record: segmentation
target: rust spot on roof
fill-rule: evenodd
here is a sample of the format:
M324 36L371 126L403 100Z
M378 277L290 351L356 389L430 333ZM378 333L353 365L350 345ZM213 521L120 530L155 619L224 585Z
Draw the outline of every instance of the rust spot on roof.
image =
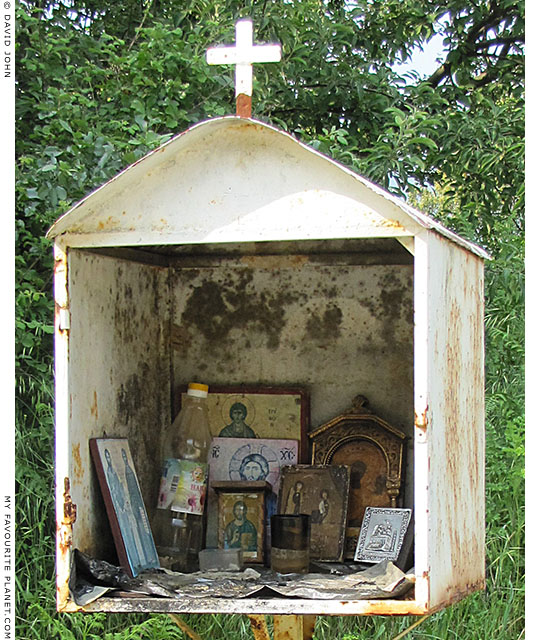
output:
M103 230L109 228L114 228L114 225L115 221L113 217L114 216L110 216L104 221L99 221L98 226L98 230Z
M381 226L398 230L402 230L405 231L404 227L398 221L389 219L386 219L382 221Z

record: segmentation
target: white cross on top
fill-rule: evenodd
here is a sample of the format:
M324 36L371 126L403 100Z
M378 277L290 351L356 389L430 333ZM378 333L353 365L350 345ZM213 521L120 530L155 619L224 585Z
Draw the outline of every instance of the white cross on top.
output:
M251 19L244 19L236 22L236 45L216 47L207 50L207 63L211 65L220 64L235 64L235 93L238 100L238 95L252 96L252 63L275 62L281 60L281 45L253 45L253 27Z

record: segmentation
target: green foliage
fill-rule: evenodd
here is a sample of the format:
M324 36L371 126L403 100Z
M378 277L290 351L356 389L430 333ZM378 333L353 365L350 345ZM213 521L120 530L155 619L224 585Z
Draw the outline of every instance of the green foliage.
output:
M199 121L231 112L234 96L233 69L205 64L205 50L212 45L234 41L234 21L247 15L253 17L256 42L282 42L283 62L255 67L254 117L288 130L307 143L412 202L464 236L487 247L494 259L486 267L487 551L488 590L426 620L410 637L518 639L523 627L524 464L523 373L524 350L523 255L524 204L523 1L480 2L417 0L305 0L301 2L177 0L72 0L49 4L28 0L17 4L16 200L17 514L17 621L19 638L185 638L185 634L166 616L59 615L54 612L54 548L52 374L52 254L44 235L49 225L71 205L178 132ZM414 619L322 618L317 621L316 638L392 638L413 623ZM445 33L448 49L438 70L423 82L415 73L405 82L392 68L437 32ZM188 621L206 638L250 637L249 624L240 616L187 616Z

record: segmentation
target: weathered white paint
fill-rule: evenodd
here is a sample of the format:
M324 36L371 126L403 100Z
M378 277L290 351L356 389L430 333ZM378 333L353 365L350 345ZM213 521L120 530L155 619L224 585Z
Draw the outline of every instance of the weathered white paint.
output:
M397 239L413 256L414 254L414 237L405 236L403 237L397 237Z
M480 259L429 232L416 240L416 259L417 289L415 299L415 390L416 424L415 463L416 565L417 575L429 574L429 578L417 584L417 597L427 598L431 608L457 600L470 591L483 588L485 576L484 537L484 437L483 266Z
M252 63L277 62L281 60L281 45L253 45L253 23L249 18L236 22L236 46L221 46L209 49L206 58L208 65L227 64L235 64L235 95L252 95Z
M55 490L57 531L56 542L56 574L57 602L60 609L69 599L68 583L70 568L72 541L72 526L65 512L65 504L66 478L69 482L70 473L69 426L69 386L68 382L69 370L69 332L60 328L60 311L68 310L68 273L66 252L55 246L54 255L55 343L55 418L56 426L55 461L56 483Z
M428 298L429 294L428 283L429 257L424 236L417 236L415 241L414 298L414 423L415 427L414 440L414 551L416 580L415 589L415 600L427 609L429 601L430 550L428 544L428 529L429 505L428 501L429 481L429 449L425 424L428 402L429 369L428 336L430 329L428 319Z
M99 234L99 245L188 244L206 242L243 242L254 241L413 235L423 228L431 228L481 256L487 257L484 251L449 231L441 225L362 177L283 132L257 121L235 117L225 117L204 122L177 136L122 172L88 196L59 219L47 233L50 238L63 234ZM107 242L107 234L114 234L114 238Z
M441 242L429 234L428 247L429 255L429 327L428 348L430 368L428 404L428 437L430 441L429 507L431 524L428 543L433 558L430 580L430 602L431 606L460 597L472 589L483 588L485 577L484 536L485 521L484 450L484 421L483 264L478 258L447 242Z
M67 233L56 237L59 245L82 248L105 247L171 245L206 244L211 243L222 244L258 242L361 238L397 238L406 237L411 234L400 227L372 226L369 219L365 220L359 219L354 226L349 227L349 236L344 229L332 227L332 217L321 223L319 227L301 234L298 230L300 225L292 220L287 228L283 227L280 232L277 228L267 234L264 227L258 227L254 220L251 230L243 229L235 222L230 229L219 229L205 236L201 233L196 240L189 240L184 232L151 230L136 234L130 231L118 232ZM275 212L269 211L267 215L271 220ZM309 216L309 210L303 210L302 215ZM281 216L281 209L275 214Z
M78 509L73 527L72 546L96 557L115 558L105 513L95 506L102 504L88 445L90 437L128 437L147 508L151 516L159 485L160 432L170 424L169 337L167 269L92 254L70 249L68 257L69 302L62 287L67 270L57 268L57 304L68 301L71 320L71 328L57 337L56 413L57 433L57 458L58 516L62 518L64 479L69 478L71 499ZM59 566L59 574L65 576L68 568ZM68 333L69 337L69 359L65 355Z
M482 260L486 254L369 182L273 128L242 118L225 118L201 124L136 163L63 216L48 232L55 239L57 492L58 608L77 609L68 599L69 558L72 544L90 553L106 550L105 515L97 515L98 490L88 451L89 436L127 435L150 511L159 474L160 433L170 424L169 390L202 373L209 383L305 384L312 392L313 427L345 409L356 392L368 395L377 413L413 437L414 451L409 451L409 481L414 475L414 500L410 486L405 505L415 508L416 599L344 602L291 600L97 600L87 610L349 615L419 615L454 601L483 585L484 487L483 483ZM223 344L208 331L204 321L229 322ZM131 248L151 254L154 246L171 247L171 256L158 255L159 267ZM124 257L97 255L80 247L124 248ZM207 283L214 290L196 323L197 300ZM377 254L373 238L389 238ZM265 325L264 299L268 302L267 315L278 315ZM242 296L251 317L241 315ZM214 318L212 302L224 303ZM72 532L73 503L78 505Z

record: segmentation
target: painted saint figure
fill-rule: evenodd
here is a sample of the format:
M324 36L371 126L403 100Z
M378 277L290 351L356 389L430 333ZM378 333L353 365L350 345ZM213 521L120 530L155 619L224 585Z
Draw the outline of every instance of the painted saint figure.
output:
M320 499L317 510L313 510L311 516L311 522L317 524L322 524L328 515L329 511L329 506L328 491L324 489L320 492Z
M131 567L135 574L143 567L142 554L142 548L140 542L135 539L133 525L133 515L122 484L118 475L113 467L112 458L109 450L105 449L104 454L107 464L105 472L112 499L117 515L121 533L129 562Z
M301 510L303 495L303 488L304 486L302 481L297 481L294 486L294 488L291 488L287 497L286 512L295 515L301 514Z
M144 562L145 566L155 566L157 559L152 535L145 508L134 471L130 467L126 451L122 448L122 457L125 465L124 470L129 499L133 513L137 533L141 544Z
M250 438L256 438L257 436L250 426L246 424L245 419L247 416L247 408L242 402L236 402L230 407L229 414L232 422L225 426L219 433L219 437Z
M254 525L247 517L247 506L243 500L239 500L234 504L233 509L234 519L228 523L225 529L225 536L224 545L225 549L232 549L239 548L245 551L257 551L257 531Z

